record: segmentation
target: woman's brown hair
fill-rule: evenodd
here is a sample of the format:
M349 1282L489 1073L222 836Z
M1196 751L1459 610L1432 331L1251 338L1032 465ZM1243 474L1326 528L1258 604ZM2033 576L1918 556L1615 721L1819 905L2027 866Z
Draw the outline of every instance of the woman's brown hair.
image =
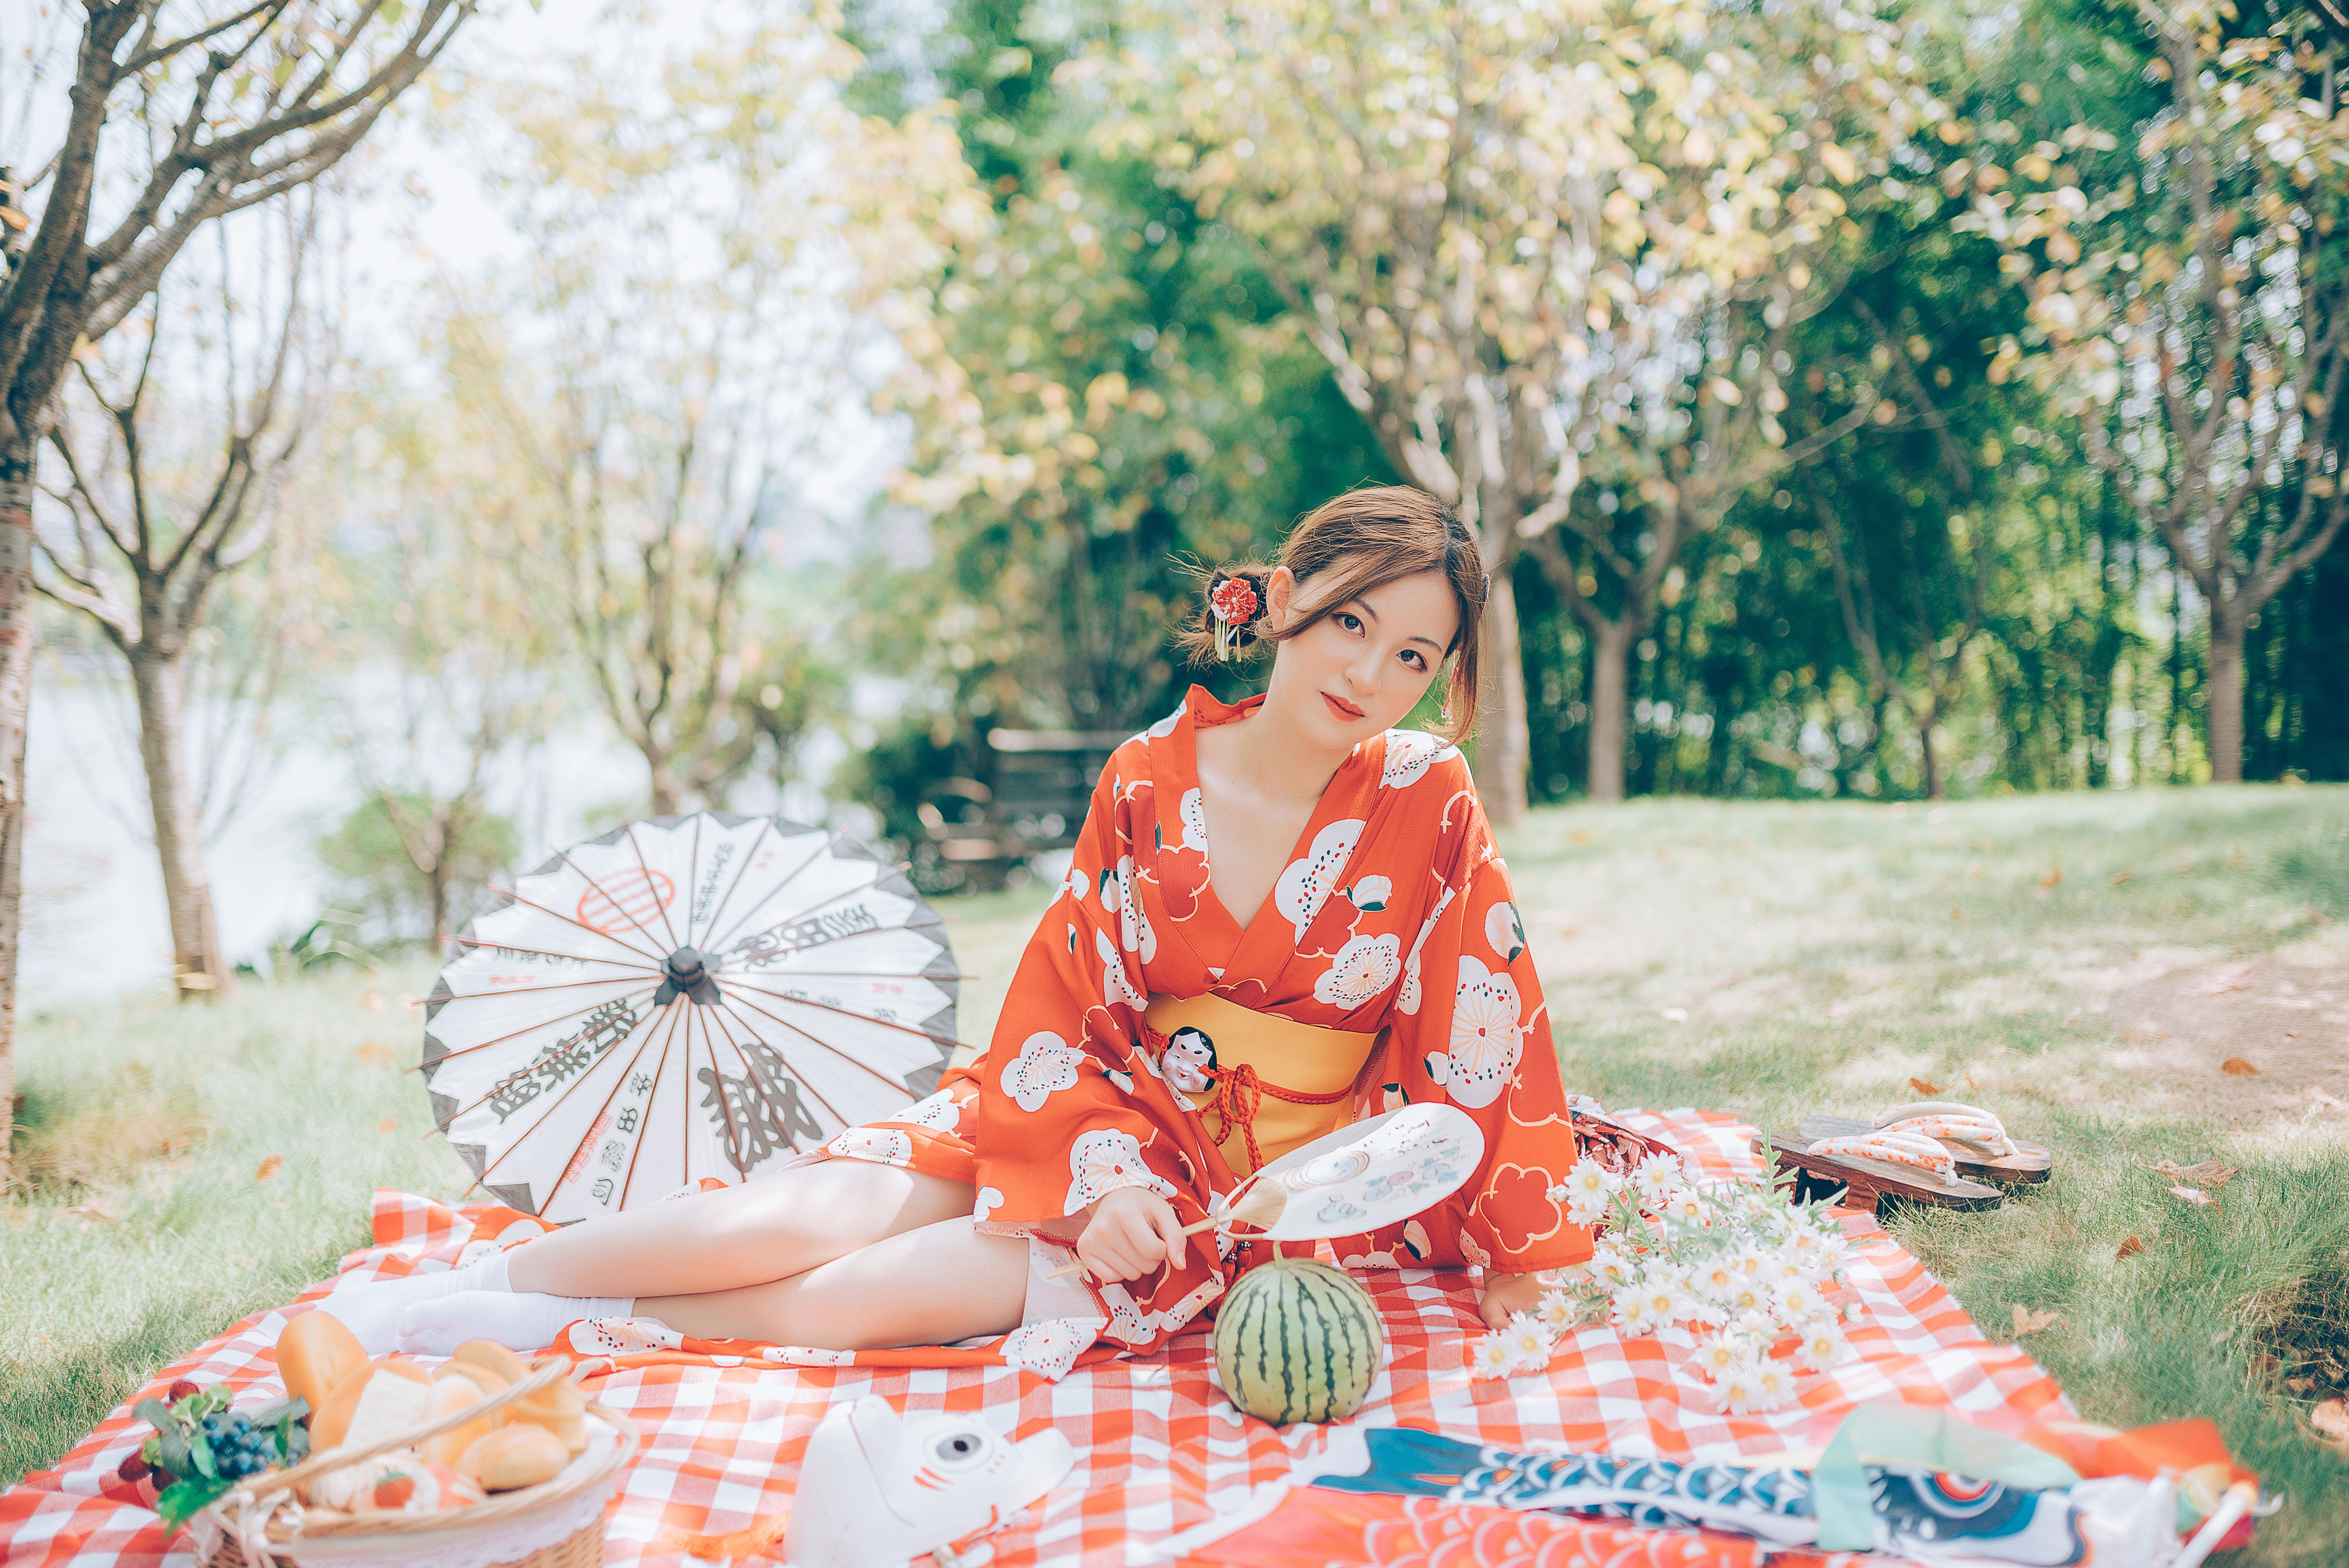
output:
M1452 661L1441 735L1456 743L1472 732L1476 716L1481 621L1489 585L1475 536L1453 511L1426 492L1409 486L1361 488L1331 500L1307 514L1288 534L1272 562L1243 562L1202 573L1208 596L1232 579L1243 580L1254 592L1255 614L1226 630L1227 640L1242 648L1298 636L1340 606L1390 582L1431 572L1442 573L1454 592L1460 624L1447 653ZM1268 574L1285 566L1299 582L1299 601L1289 624L1276 633L1263 626ZM1204 605L1177 638L1195 664L1208 664L1217 657L1214 606Z

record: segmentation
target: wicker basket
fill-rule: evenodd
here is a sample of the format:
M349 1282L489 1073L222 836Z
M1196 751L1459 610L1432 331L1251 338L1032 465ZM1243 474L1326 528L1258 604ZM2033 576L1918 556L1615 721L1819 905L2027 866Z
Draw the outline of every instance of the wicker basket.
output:
M252 1478L200 1511L191 1522L200 1560L208 1568L327 1568L331 1565L428 1564L440 1568L595 1568L604 1561L604 1508L619 1473L635 1455L639 1440L634 1423L596 1401L588 1401L589 1443L557 1476L540 1485L502 1492L466 1508L425 1513L349 1513L302 1507L293 1491L305 1481L397 1448L408 1448L537 1392L568 1374L565 1364L549 1359L512 1386L458 1412L371 1445L349 1446L309 1457L297 1466Z

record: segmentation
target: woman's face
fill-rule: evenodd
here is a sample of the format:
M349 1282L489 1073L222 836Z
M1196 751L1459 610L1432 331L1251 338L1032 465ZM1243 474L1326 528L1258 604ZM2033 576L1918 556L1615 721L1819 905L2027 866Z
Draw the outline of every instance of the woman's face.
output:
M1312 739L1333 749L1348 748L1399 724L1423 696L1460 629L1457 600L1444 574L1429 572L1391 581L1337 605L1301 634L1278 645L1266 707ZM1297 604L1310 598L1284 567L1273 573L1268 583L1268 622L1285 625Z

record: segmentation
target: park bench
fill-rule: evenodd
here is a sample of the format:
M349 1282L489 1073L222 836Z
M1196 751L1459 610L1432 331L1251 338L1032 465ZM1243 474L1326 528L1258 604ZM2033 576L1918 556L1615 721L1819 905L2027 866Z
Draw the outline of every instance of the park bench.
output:
M1131 735L1123 730L1027 730L999 728L988 732L993 781L952 777L934 783L916 810L940 861L961 873L960 882L975 890L1000 886L1010 869L1033 856L1073 846L1083 821L1095 783L1111 753Z

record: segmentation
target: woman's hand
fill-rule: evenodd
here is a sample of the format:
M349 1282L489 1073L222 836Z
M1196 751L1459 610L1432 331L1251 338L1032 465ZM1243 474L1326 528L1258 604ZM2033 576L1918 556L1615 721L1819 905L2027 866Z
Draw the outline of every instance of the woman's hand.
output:
M1186 1249L1178 1215L1164 1197L1142 1186L1113 1190L1092 1206L1089 1220L1076 1243L1077 1253L1090 1277L1099 1280L1128 1281L1152 1274L1162 1264L1178 1270L1183 1264Z
M1499 1274L1487 1273L1485 1276L1480 1307L1482 1317L1489 1328L1498 1330L1506 1327L1511 1315L1518 1312L1531 1312L1538 1306L1545 1289L1534 1274Z

